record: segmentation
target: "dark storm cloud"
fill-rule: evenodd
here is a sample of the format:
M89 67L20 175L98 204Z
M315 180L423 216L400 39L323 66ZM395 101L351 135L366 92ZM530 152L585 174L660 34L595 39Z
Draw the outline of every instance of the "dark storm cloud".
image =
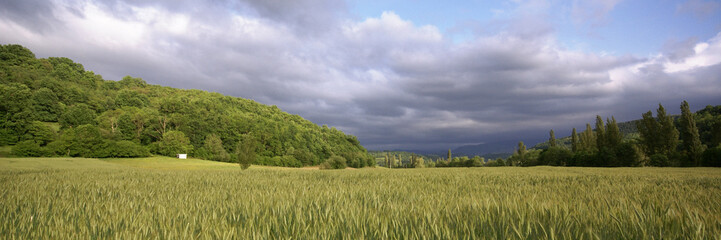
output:
M291 1L160 1L108 0L100 2L39 2L45 9L32 10L25 3L3 2L4 6L13 6L10 14L0 18L0 31L11 33L0 36L0 43L21 43L42 56L68 56L108 79L118 79L126 75L141 77L151 83L183 88L197 88L256 100L265 104L272 104L317 123L336 127L359 138L364 145L374 149L436 149L488 142L544 139L549 129L554 128L560 135L593 120L597 113L605 117L613 115L620 121L635 119L661 102L672 110L685 96L692 105L718 104L720 88L721 37L668 43L661 56L646 58L627 56L611 56L568 50L558 45L543 9L548 7L538 1L520 7L507 19L500 20L493 33L485 32L467 41L456 43L448 39L434 26L418 26L391 12L360 21L349 20L344 4L335 1L313 0ZM57 18L48 29L42 30L29 23L42 21L7 16L31 16L39 14ZM591 21L599 22L618 1L599 1L601 11ZM16 25L22 26L28 31L18 31Z

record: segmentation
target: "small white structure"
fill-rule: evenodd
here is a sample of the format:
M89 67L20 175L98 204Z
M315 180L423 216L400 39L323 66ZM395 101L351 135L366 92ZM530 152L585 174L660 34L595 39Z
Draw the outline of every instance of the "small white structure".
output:
M177 158L182 159L187 159L187 154L177 154L177 156L176 154Z

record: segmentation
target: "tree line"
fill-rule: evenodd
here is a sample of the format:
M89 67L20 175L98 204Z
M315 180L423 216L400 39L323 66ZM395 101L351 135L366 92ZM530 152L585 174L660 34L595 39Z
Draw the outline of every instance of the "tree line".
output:
M127 76L118 81L109 81L67 58L59 57L39 59L29 50L19 45L1 45L0 53L0 146L11 146L15 156L37 156L108 157L141 157L153 154L171 156L180 153L187 153L196 158L230 162L251 159L255 164L296 167L319 164L334 156L342 157L351 168L375 165L375 161L360 144L356 137L327 126L319 126L298 116L286 113L275 106L267 106L251 100L198 90L185 90L148 84L143 79Z
M681 115L675 118L667 114L665 109L660 103L654 118L652 110L642 114L642 119L635 121L638 134L631 138L625 138L614 117L607 118L605 122L601 116L597 116L594 129L587 123L584 132L579 132L573 127L570 138L570 148L558 144L553 130L550 131L546 149L527 150L523 142L519 142L514 154L506 160L506 165L517 166L531 166L540 165L563 166L616 167L652 166L663 167L669 166L682 167L695 167L700 166L721 167L721 106L709 106L695 113L691 112L688 102L684 101L680 105Z
M425 156L408 152L392 151L372 152L372 155L378 159L378 165L390 168L432 168L436 167L440 168L451 167L483 167L506 166L504 159L500 158L487 160L483 157L477 156L472 157L464 156L453 156L451 149L449 149L446 157L441 157L434 155L427 155Z
M449 148L446 157L424 156L406 152L373 152L372 155L378 159L378 164L390 168L445 167L485 167L508 166L535 166L540 165L563 166L610 167L636 167L640 166L675 167L695 167L700 166L721 167L721 106L708 106L694 113L690 111L689 102L683 101L680 106L681 116L668 115L665 108L660 104L655 117L651 111L644 113L641 119L623 123L618 123L614 116L604 119L598 115L594 125L587 123L583 132L573 128L569 137L556 139L554 130L549 130L549 140L529 149L521 140L512 155L506 159L500 158L487 160L482 157L454 156Z

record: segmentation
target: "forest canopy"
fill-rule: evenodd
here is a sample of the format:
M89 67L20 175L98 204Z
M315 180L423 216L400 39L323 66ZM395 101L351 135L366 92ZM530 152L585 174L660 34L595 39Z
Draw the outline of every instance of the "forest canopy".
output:
M221 161L236 161L242 149L254 149L257 164L296 167L319 164L333 156L343 157L352 168L374 165L374 160L360 144L356 137L331 127L317 125L297 115L288 114L275 106L267 106L251 100L198 90L186 90L149 84L140 78L128 76L118 81L105 80L99 75L84 69L83 65L63 57L38 58L28 49L19 45L1 45L0 53L0 146L13 145L13 153L18 156L127 157L139 157L154 154L173 156L179 153L189 153L193 157Z

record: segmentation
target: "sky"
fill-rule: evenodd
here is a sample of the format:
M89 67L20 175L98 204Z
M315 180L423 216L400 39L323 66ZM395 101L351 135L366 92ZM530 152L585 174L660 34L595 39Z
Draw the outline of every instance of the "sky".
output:
M301 116L319 125L326 124L358 137L362 144L372 150L394 149L437 150L473 144L525 141L529 145L544 141L552 128L558 137L570 135L572 127L582 129L599 115L625 121L641 118L641 113L656 109L661 102L671 114L678 114L681 101L687 100L693 110L721 103L721 0L520 0L491 1L471 0L432 1L418 0L242 0L238 1L146 0L0 0L0 44L22 44L40 57L62 56L70 58L109 80L118 80L127 75L143 78L149 83L186 89L201 89L255 100Z

